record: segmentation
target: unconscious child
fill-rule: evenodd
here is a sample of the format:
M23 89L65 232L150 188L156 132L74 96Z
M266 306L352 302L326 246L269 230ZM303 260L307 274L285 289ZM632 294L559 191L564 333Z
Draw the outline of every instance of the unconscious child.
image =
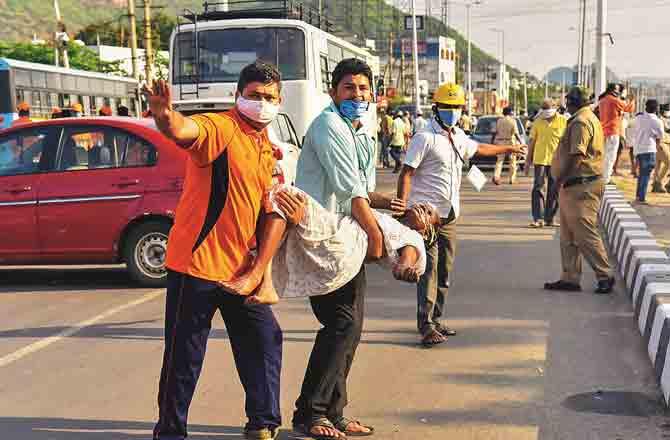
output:
M285 185L277 185L266 195L264 203L267 216L257 239L258 244L257 255L248 270L233 280L219 283L226 289L239 295L248 296L246 302L250 304L276 304L280 297L287 298L322 295L335 291L355 277L364 262L367 251L367 235L353 217L334 214L323 208L319 203L297 188ZM425 270L426 256L424 241L435 240L435 227L440 220L436 209L428 204L418 204L411 207L397 220L392 216L372 210L384 237L384 256L378 263L383 267L390 269L396 279L415 283ZM288 228L285 216L277 202L277 194L284 190L297 194L305 200L305 214L298 225Z

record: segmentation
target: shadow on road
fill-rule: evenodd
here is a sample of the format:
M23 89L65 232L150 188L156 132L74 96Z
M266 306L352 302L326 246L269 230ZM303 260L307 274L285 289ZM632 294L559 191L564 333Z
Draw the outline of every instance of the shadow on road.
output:
M66 419L62 418L0 417L0 432L4 432L1 438L10 439L33 440L146 440L151 438L154 424L150 422L103 420ZM243 431L241 427L190 424L188 438L193 439L243 438ZM277 440L294 440L303 439L304 437L290 430L281 430Z
M46 268L42 267L36 268L0 268L0 277L3 281L0 287L0 293L39 293L57 291L114 289L139 289L143 288L130 278L125 267L112 266L114 267L77 268L63 267Z

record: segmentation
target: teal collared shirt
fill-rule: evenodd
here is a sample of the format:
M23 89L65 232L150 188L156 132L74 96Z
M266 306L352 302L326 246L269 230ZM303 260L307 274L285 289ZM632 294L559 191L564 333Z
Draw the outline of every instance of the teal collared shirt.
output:
M351 199L359 197L368 199L368 193L375 190L375 140L363 129L355 130L349 121L342 117L333 102L312 122L307 132L297 166L296 186L308 194L330 212L351 216Z

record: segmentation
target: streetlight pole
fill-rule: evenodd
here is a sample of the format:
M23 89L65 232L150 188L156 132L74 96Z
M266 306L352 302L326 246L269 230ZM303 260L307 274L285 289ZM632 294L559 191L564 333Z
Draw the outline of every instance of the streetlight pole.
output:
M603 93L606 87L607 75L606 77L607 65L607 48L605 39L607 36L607 0L598 0L598 5L597 10L598 16L597 20L596 43L596 68L595 91L596 97Z
M420 112L420 95L419 78L418 55L418 44L416 12L416 0L411 0L412 17L413 39L413 53L414 75L414 87L415 115Z
M471 59L471 9L472 3L469 2L466 6L467 12L467 17L466 30L468 43L467 52L467 99L466 99L468 115L472 114L472 82Z
M499 73L501 75L500 84L500 88L504 99L509 100L509 91L507 85L506 69L505 56L505 31L501 29L494 29L496 28L490 30L500 34L502 39L502 46L501 63L502 67Z

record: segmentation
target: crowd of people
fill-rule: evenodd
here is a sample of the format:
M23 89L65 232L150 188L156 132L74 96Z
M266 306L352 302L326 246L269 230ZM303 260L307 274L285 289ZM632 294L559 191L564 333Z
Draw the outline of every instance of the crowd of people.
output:
M397 280L417 284L417 328L422 346L430 349L458 333L446 323L446 306L457 248L457 222L460 216L460 190L463 173L473 155L499 158L527 153L510 110L506 109L491 144L477 143L465 131L474 121L464 113L465 93L457 84L443 84L434 93L431 117L425 119L420 112L413 121L404 111L382 113L379 128L381 149L362 124L372 107L372 72L364 61L346 58L333 69L330 87L331 104L316 117L308 129L297 166L295 187L277 184L273 150L266 129L278 114L281 101L281 74L274 66L258 60L242 69L237 86L235 108L225 113L208 113L187 117L173 110L169 86L161 80L144 89L158 129L188 153L186 180L169 239L164 352L158 393L159 412L154 439L185 439L188 411L202 366L213 315L219 309L227 328L239 376L246 393L245 439L274 439L281 424L279 381L282 362L282 332L270 306L285 298L306 297L321 327L317 332L292 417L293 428L316 440L374 435L374 428L344 414L349 399L347 381L363 331L367 263L380 263ZM597 228L597 216L610 164L614 173L617 157L611 132L621 134L620 125L610 125L607 132L595 112L590 91L574 86L566 96L568 119L551 100L545 100L531 127L526 172L534 171L531 227L560 227L562 266L560 280L544 284L546 290L581 290L582 257L593 267L597 278L596 293L610 293L614 286L613 271ZM648 102L646 116L637 118L637 156L643 183L653 157L644 155L651 147L638 141L658 138L654 102ZM389 154L395 160L393 171L399 174L395 193L391 195L376 191L376 164L390 168ZM621 104L608 98L600 102L603 109L610 102Z

